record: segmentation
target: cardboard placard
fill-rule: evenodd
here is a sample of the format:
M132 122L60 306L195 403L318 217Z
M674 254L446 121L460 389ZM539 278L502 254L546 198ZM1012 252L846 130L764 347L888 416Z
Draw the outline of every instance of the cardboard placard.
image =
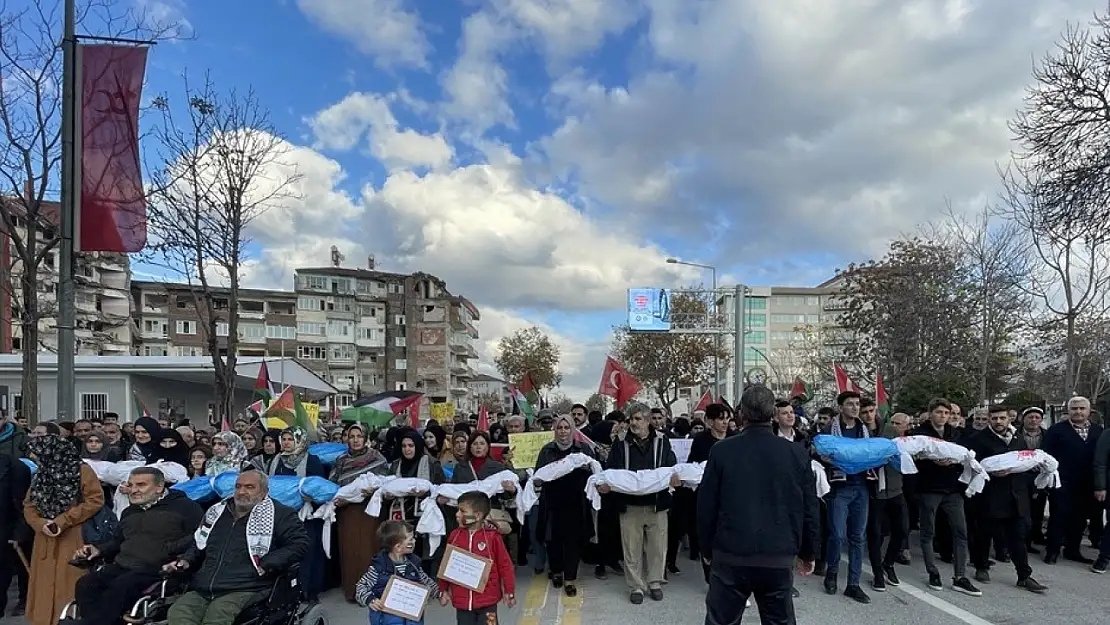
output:
M493 561L452 545L448 544L443 555L441 565L437 574L438 578L463 587L475 592L483 592L491 572Z
M393 575L387 583L382 596L382 612L413 621L420 621L430 595L430 591L427 587Z
M509 434L509 446L513 455L513 465L515 469L534 468L540 452L545 445L554 440L554 433L549 431L542 432L520 433Z

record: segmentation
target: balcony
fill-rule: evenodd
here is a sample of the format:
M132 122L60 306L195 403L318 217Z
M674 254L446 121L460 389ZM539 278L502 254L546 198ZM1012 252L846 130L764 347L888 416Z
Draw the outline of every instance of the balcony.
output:
M466 363L457 361L452 361L450 365L450 370L452 374L455 374L461 377L465 375L469 377L470 369Z
M469 393L469 389L465 387L461 386L454 386L450 388L450 393L455 396L464 396Z

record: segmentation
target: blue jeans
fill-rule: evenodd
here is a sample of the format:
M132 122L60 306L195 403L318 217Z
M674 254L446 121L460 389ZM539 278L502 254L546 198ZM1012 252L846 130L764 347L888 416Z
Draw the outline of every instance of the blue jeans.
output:
M369 625L423 625L424 620L415 621L394 615L371 610L369 613Z
M866 532L868 516L869 492L865 483L836 485L828 501L828 515L829 533L826 553L827 565L827 576L837 576L843 543L847 540L848 546L849 563L847 585L859 585L861 576L866 540Z

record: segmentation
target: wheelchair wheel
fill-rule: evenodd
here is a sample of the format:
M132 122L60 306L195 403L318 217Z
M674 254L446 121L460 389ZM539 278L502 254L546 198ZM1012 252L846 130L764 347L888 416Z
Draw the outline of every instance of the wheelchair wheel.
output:
M294 625L329 625L329 618L326 610L321 604L314 604L298 618Z

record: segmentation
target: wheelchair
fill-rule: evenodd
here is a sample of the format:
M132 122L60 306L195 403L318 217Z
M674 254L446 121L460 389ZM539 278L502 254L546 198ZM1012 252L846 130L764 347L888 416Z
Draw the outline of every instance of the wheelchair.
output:
M316 601L310 601L300 590L297 579L298 569L294 567L275 578L270 588L260 600L250 605L240 613L232 625L330 625L326 609ZM125 625L160 625L168 622L168 612L175 599L186 590L185 578L172 576L151 585L119 621ZM79 618L76 603L71 601L64 606L58 624L72 623Z

